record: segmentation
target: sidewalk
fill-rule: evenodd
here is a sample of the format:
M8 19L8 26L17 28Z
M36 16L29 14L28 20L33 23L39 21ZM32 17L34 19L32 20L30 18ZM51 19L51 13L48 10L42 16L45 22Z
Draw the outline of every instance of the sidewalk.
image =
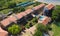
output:
M30 27L30 28L25 30L25 33L22 32L22 36L33 36L33 34L34 34L36 29L36 25L32 26L34 27Z

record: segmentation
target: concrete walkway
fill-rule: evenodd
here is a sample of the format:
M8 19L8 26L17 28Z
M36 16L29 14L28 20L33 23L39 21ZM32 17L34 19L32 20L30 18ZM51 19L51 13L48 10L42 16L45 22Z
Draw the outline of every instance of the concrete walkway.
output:
M21 36L33 36L33 34L34 34L36 29L36 25L32 26L34 27L30 27L30 28L25 30L25 34L23 31L22 34Z

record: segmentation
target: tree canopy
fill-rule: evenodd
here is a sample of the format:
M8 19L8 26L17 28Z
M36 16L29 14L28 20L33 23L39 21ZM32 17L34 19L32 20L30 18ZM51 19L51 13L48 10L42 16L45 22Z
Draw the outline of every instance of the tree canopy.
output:
M8 32L14 35L18 34L21 30L21 27L18 25L15 24L9 27L8 28Z

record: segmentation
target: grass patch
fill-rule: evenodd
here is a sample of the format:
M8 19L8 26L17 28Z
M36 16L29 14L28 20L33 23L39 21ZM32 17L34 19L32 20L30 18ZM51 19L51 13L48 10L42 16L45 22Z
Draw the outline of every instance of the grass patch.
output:
M5 14L6 14L11 10L13 9L6 9L1 11L0 12L1 12Z
M55 24L52 24L52 31L54 32L54 36L60 36L60 27Z

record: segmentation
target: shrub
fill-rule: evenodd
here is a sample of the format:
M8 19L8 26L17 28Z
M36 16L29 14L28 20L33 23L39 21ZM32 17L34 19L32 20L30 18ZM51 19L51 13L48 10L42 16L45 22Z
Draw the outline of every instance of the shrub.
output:
M42 36L43 32L44 29L45 31L45 26L41 24L38 24L37 27L37 29L34 35L35 36Z
M25 8L20 6L21 7L15 7L13 10L13 12L16 12L14 13L19 12L25 11Z
M33 4L34 7L42 3L40 2L35 2L34 6Z
M9 27L8 28L8 32L14 35L18 34L21 30L20 26L19 26L15 24Z
M29 24L28 22L25 26L26 28L30 28Z
M42 36L43 34L43 32L47 32L48 30L46 26L42 24L38 24L37 27L37 29L34 35L35 36Z
M47 27L46 26L42 24L38 24L37 26L37 30L43 31L41 32L47 31Z
M8 3L8 8L12 8L16 7L16 3Z
M55 20L59 18L60 18L60 14L59 16L60 12L60 6L56 6L56 8L52 13L52 19Z
M37 30L33 36L42 36L42 32L38 30Z

